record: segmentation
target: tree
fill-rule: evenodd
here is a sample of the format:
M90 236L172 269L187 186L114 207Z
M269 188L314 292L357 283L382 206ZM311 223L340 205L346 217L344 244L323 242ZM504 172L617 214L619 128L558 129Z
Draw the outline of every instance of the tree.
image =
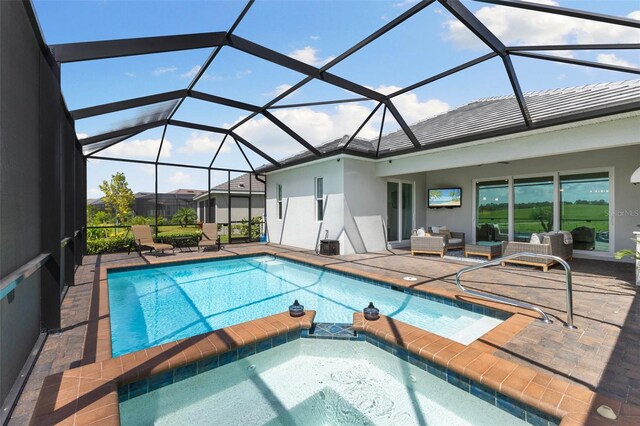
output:
M98 187L105 195L103 198L106 210L115 216L117 225L125 221L131 214L132 210L132 206L135 200L135 197L126 180L124 173L118 172L112 176L110 182L105 181Z
M542 227L545 232L550 232L553 228L553 211L551 207L546 206L544 207L534 207L531 212L532 219L538 220Z
M173 217L173 223L179 223L184 229L188 224L193 223L197 220L197 214L195 210L187 207L182 207L184 208L179 209Z

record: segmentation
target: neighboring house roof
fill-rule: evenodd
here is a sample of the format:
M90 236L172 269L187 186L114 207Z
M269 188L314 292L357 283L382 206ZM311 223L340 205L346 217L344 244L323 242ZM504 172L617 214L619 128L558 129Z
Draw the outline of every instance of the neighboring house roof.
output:
M236 194L240 193L245 194L249 194L249 183L251 182L251 194L260 194L264 193L265 189L264 183L258 180L254 174L245 173L227 182L225 182L216 186L211 189L211 193L226 193L230 191L231 193ZM207 197L207 191L203 191L203 193L195 197L194 200L198 200ZM251 175L251 180L250 182L249 177Z
M168 192L168 194L188 195L192 195L195 196L200 195L207 191L202 190L190 189L179 189L172 191Z
M517 133L529 130L522 121L522 115L514 95L478 99L465 105L415 123L410 126L422 148L427 149L484 139L490 137ZM636 109L640 106L640 80L630 80L621 82L593 84L581 86L524 93L533 124L533 129L576 121ZM380 141L379 153L382 158L416 151L415 147L403 131L399 130L383 136ZM375 156L379 138L368 140L355 138L344 152L355 151ZM280 161L282 165L288 166L319 158L310 152L304 152ZM337 148L348 141L349 137L345 136L317 147L320 152L325 153ZM266 172L276 168L270 164L258 167L257 172Z
M158 193L158 199L175 199L177 198L190 201L194 199L192 198L207 192L203 190L183 189L179 189L164 193ZM155 198L155 192L136 192L134 196L136 200L142 199ZM88 199L87 203L93 205L99 206L103 206L104 202L102 198L97 199L89 200Z

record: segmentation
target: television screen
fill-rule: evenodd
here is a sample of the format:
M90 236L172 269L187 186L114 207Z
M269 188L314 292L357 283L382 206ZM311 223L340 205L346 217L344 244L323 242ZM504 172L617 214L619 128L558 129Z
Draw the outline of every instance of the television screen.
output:
M447 207L451 208L456 207L461 207L461 188L434 188L428 190L428 208L434 208Z

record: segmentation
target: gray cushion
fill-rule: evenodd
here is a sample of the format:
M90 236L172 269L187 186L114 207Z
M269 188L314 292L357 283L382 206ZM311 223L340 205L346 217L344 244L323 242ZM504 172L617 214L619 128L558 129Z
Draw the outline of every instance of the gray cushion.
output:
M448 243L449 241L449 245L456 244L460 244L462 243L462 239L458 238L449 238Z

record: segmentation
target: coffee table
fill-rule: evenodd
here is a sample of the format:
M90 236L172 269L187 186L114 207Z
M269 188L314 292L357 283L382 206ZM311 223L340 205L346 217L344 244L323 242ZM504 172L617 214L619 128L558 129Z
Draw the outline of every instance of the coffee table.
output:
M492 257L501 256L502 252L502 242L489 242L481 241L474 244L465 244L465 257L471 254L471 255L484 256L488 258L488 260L492 260Z

